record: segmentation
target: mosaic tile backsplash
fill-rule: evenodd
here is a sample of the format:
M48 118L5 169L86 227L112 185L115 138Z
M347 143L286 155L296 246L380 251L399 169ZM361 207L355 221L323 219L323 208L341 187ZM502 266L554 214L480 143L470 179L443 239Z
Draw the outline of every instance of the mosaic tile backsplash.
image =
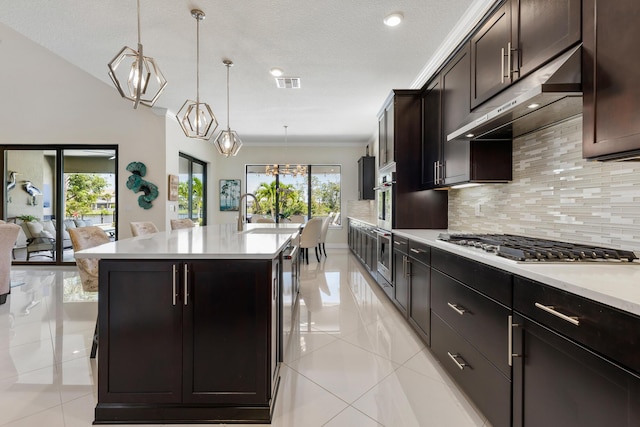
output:
M513 141L513 181L508 184L495 184L449 191L449 231L459 232L520 234L530 236L612 247L640 252L640 162L588 162L582 158L582 118L575 118Z

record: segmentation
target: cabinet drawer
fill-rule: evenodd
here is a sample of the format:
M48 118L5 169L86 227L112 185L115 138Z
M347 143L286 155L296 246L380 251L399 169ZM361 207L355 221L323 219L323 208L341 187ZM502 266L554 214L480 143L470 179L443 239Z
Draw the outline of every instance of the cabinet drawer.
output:
M514 281L514 309L532 319L558 332L640 374L640 318L609 306L524 278L516 277ZM578 326L570 322L575 319L579 322ZM563 315L570 318L559 317Z
M492 363L502 371L505 376L511 378L511 369L508 364L508 340L509 326L508 317L511 313L511 310L484 296L436 270L432 274L432 311L438 315L477 349Z
M406 255L408 254L408 239L400 236L394 235L393 236L393 249L398 251Z
M432 248L431 253L431 263L432 267L456 279L466 285L492 298L510 308L512 304L512 275L509 273L442 250Z
M420 261L426 265L430 265L431 249L428 245L411 240L410 239L408 247L409 248L408 255L414 259Z
M443 366L469 396L488 419L494 427L511 426L511 381L500 373L494 366L437 315L432 315L432 326L431 349Z

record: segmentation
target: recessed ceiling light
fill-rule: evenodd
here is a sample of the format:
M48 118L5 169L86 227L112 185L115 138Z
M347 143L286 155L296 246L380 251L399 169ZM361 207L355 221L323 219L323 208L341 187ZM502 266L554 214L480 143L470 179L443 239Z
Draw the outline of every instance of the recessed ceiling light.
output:
M540 105L536 103L533 103L529 105L528 106L529 109L534 109L539 107Z
M395 12L385 17L383 21L385 25L392 27L399 25L402 22L403 18L403 14L400 12Z
M464 136L468 138L473 138L475 135L473 133L469 133Z
M272 76L277 77L279 77L283 75L284 73L282 69L275 67L273 68L271 68L270 72Z

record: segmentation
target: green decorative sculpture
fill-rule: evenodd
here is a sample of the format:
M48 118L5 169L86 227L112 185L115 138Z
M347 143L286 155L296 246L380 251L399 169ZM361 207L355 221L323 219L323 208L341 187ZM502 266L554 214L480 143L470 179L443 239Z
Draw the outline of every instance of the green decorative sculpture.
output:
M151 202L157 198L159 194L157 186L143 179L142 179L146 174L146 166L140 162L132 162L127 165L126 170L131 172L132 174L125 185L135 193L143 190L144 194L138 197L138 203L141 208L145 209L149 209L153 206Z

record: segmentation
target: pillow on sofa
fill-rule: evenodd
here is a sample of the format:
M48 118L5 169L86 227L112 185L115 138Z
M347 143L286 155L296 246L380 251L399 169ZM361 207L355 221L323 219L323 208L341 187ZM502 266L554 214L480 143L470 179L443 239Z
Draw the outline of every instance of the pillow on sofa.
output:
M29 233L34 237L39 237L40 233L44 230L42 223L41 223L37 221L31 221L26 223Z
M48 231L46 232L50 233L54 238L56 234L56 229L54 223L50 220L46 220L41 222L43 227L43 231Z

